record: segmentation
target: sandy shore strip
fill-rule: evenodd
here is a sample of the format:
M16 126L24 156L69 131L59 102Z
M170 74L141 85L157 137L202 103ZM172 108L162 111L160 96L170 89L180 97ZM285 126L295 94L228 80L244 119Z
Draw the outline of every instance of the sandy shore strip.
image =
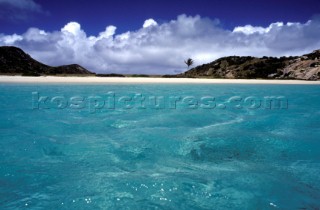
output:
M44 84L48 83L52 84L56 83L73 84L91 84L109 84L107 83L116 84L134 83L149 84L186 84L295 84L316 85L320 85L320 81L313 81L291 80L270 80L248 79L205 79L183 78L141 78L119 77L71 77L45 76L37 77L15 76L0 76L0 83L31 83L38 84L36 83Z

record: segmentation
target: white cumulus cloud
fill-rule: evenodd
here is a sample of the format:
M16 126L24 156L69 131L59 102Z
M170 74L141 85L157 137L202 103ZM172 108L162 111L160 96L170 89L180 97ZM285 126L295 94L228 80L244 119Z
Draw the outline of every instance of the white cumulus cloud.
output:
M0 36L0 43L2 43L2 45L12 45L18 41L22 41L23 39L23 37L19 35L15 34L12 35Z
M76 22L70 22L61 29L62 33L68 34L69 33L75 36L76 36L82 33L80 24Z
M237 32L246 34L248 35L256 33L264 34L265 33L269 33L271 30L275 30L280 29L284 26L284 23L282 22L271 23L268 27L265 28L263 27L249 25L243 26L239 26L234 28L233 32ZM287 23L287 26L292 26L298 24L296 23L289 23L291 22Z
M145 20L145 21L143 25L143 28L146 28L152 26L157 26L158 25L156 21L153 19L149 19Z
M47 31L32 27L22 34L0 34L0 45L12 45L20 47L36 59L50 65L59 65L77 63L95 72L102 73L135 73L158 74L171 74L186 71L184 60L190 57L195 60L195 66L210 62L220 57L233 55L270 56L300 55L320 48L320 20L315 18L305 23L272 23L266 27L246 25L236 27L232 30L225 29L219 24L219 20L213 20L196 16L179 15L176 19L160 24L152 19L146 20L141 28L136 30L118 34L116 32L116 26L106 26L105 30L94 36L88 36L79 23L75 22L68 23L57 31Z

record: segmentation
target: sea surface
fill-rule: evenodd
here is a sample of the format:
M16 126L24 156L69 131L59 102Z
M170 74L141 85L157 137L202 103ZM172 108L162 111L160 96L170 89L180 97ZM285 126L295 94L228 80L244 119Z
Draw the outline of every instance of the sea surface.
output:
M17 209L69 209L81 210L94 209L134 209L138 210L159 209L196 210L217 209L320 209L320 85L229 85L224 84L192 85L171 84L79 85L62 84L56 85L0 84L0 209L12 210Z

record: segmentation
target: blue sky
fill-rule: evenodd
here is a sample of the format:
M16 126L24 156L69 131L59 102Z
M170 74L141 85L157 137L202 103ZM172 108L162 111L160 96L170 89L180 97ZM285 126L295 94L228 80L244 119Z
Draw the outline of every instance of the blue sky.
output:
M178 15L185 14L193 16L199 15L213 19L218 18L223 26L230 29L236 26L249 24L253 25L266 26L273 22L281 21L286 22L305 22L320 12L320 0L161 0L76 0L53 1L43 0L34 0L33 2L39 5L41 11L28 10L26 5L25 11L21 11L17 8L13 10L12 5L3 3L0 6L1 10L8 10L7 14L14 17L18 12L26 14L23 19L5 16L1 16L1 33L20 33L24 32L30 27L38 27L49 31L58 30L68 22L73 21L81 23L82 27L88 34L93 35L98 33L105 28L106 25L117 25L119 32L124 32L128 30L135 30L139 28L145 19L151 18L155 19L158 23L169 21L176 18ZM25 0L7 0L7 2L24 1L29 2Z
M58 65L70 63L77 63L96 72L139 73L176 73L185 70L183 60L188 57L193 57L197 64L209 62L219 57L237 54L259 56L265 55L276 56L301 54L320 47L318 39L320 35L320 0L268 0L263 1L251 0L183 0L160 1L154 0L69 0L59 1L37 0L0 0L0 45L12 45L20 47L37 59L51 65Z

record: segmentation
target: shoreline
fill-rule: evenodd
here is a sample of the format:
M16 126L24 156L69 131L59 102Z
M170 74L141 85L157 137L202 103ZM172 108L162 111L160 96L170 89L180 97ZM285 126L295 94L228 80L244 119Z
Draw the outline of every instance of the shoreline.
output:
M0 84L7 83L20 83L43 84L61 84L65 83L70 84L122 84L130 83L139 84L271 84L300 85L320 85L320 81L289 80L277 80L243 79L212 79L190 78L166 78L140 77L142 78L136 77L133 78L129 77L75 77L44 76L37 77L19 76L10 76L0 75Z

